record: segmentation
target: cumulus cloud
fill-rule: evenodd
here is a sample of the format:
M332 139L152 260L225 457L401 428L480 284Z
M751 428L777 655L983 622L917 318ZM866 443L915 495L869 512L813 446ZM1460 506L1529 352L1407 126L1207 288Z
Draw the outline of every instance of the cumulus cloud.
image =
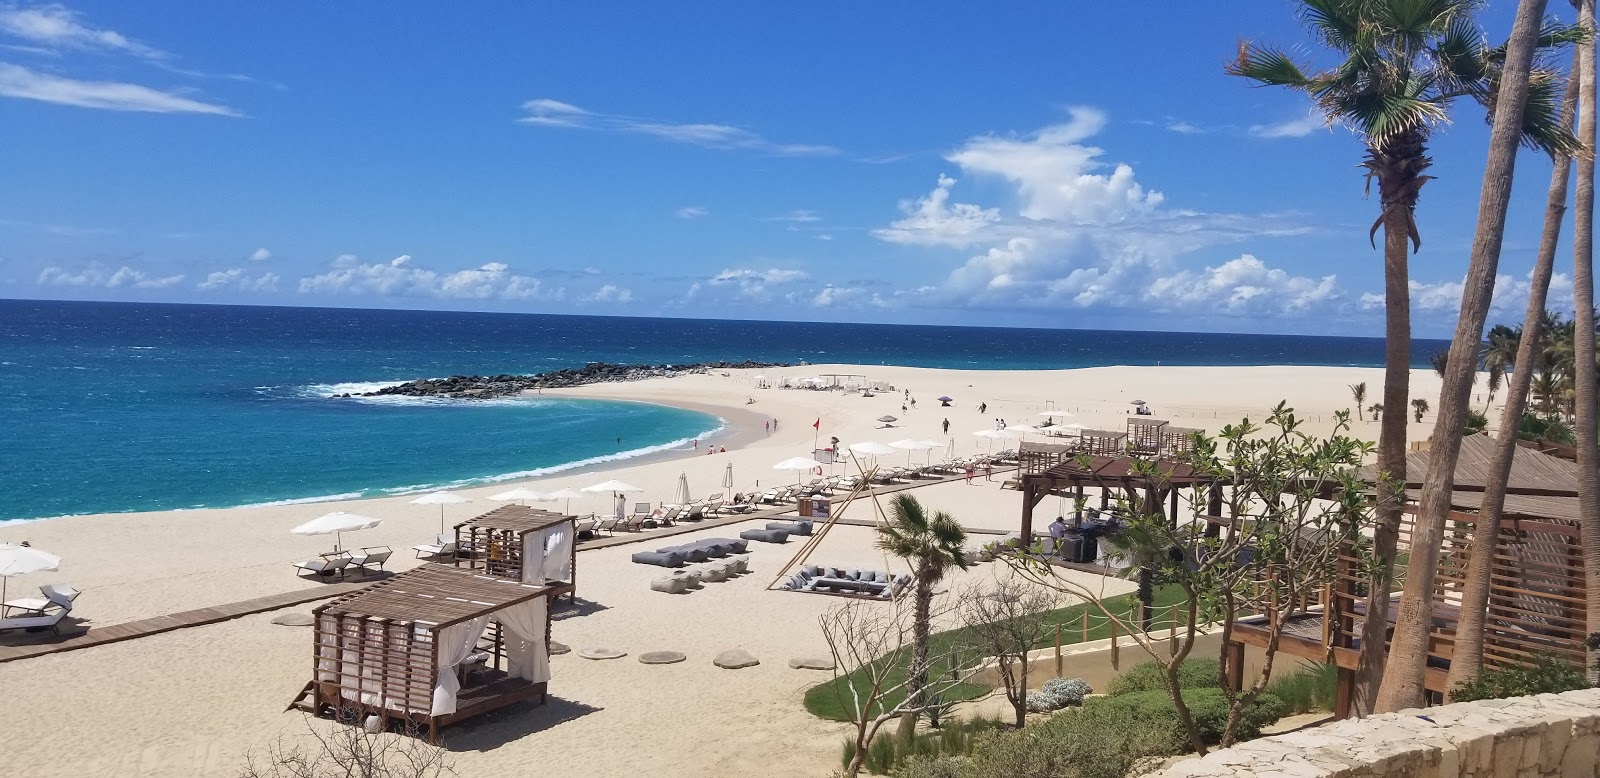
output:
M633 298L632 290L608 284L602 286L593 293L585 298L586 301L600 303L615 303L622 304L631 302Z
M771 268L763 270L743 268L745 269L727 269L710 279L709 283L716 286L737 285L740 296L765 299L769 287L786 285L807 279L809 275L803 271L792 269Z
M1340 299L1336 278L1301 278L1248 255L1202 270L1185 269L1178 259L1205 247L1257 237L1300 234L1307 230L1281 215L1208 213L1168 206L1162 193L1142 184L1129 164L1104 161L1105 151L1086 142L1109 126L1106 115L1095 108L1069 108L1067 120L1026 135L986 135L970 139L945 156L970 176L1003 180L1016 210L957 201L958 179L941 174L934 190L913 203L901 202L902 217L871 233L882 241L901 244L977 250L932 288L904 291L890 299L927 305L982 307L1138 306L1238 314L1267 310L1297 312Z
M821 307L830 307L848 304L862 299L867 296L867 290L860 287L844 286L836 286L829 284L816 292L811 301L814 306Z
M169 113L190 113L237 117L242 115L227 106L197 100L174 91L164 91L125 82L78 80L37 72L18 65L0 62L0 96L85 108L134 112Z
M125 265L113 269L97 264L91 264L75 271L55 266L45 267L36 279L38 285L114 289L163 289L175 286L184 280L185 275L154 276Z
M248 258L251 262L259 262L268 260L272 257L272 253L266 248L259 248L251 253Z
M1253 136L1269 139L1304 137L1327 126L1326 117L1314 107L1303 116L1284 121L1273 123L1251 125L1247 131Z
M548 288L539 278L512 273L505 263L490 262L477 267L450 272L438 272L415 265L410 255L401 255L388 262L364 263L357 256L345 254L336 258L327 272L301 278L298 285L299 292L305 294L370 295L385 297L429 297L442 299L503 300L562 299L565 290Z
M204 291L233 290L248 292L276 292L280 278L277 274L269 272L253 277L244 268L231 268L221 271L212 272L202 281L197 284L196 288Z
M1413 312L1428 314L1458 315L1464 284L1464 279L1456 281L1422 282L1414 279L1408 281ZM1493 317L1519 319L1525 311L1530 290L1531 270L1527 276L1519 278L1506 274L1498 274L1489 311ZM1573 306L1573 284L1570 276L1556 272L1552 276L1546 299L1546 307L1555 310L1570 310ZM1380 311L1384 308L1384 295L1380 292L1366 292L1359 297L1359 305L1363 310Z
M689 220L702 218L710 214L707 208L699 206L687 206L678 209L675 213L676 218Z
M743 150L782 156L818 156L839 154L839 150L831 146L775 142L747 129L731 125L712 123L679 123L596 112L546 97L525 101L521 106L525 114L516 121L533 126L594 130L648 136L672 142L722 150Z

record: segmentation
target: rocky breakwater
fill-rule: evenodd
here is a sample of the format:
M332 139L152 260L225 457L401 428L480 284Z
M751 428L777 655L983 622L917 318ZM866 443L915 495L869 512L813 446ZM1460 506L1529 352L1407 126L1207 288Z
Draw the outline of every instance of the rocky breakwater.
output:
M669 377L731 369L758 369L790 366L783 363L747 361L737 362L722 361L684 365L654 365L590 363L581 368L567 369L534 375L452 376L447 378L415 380L364 393L331 395L336 398L391 396L461 399L487 399L517 395L526 390L573 387L588 384L640 380L650 378Z

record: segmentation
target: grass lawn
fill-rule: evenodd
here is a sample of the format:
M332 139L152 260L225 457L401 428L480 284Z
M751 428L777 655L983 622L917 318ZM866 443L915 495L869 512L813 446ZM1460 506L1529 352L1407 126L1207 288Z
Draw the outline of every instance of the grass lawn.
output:
M849 710L851 696L847 684L854 683L864 690L867 682L859 671L815 686L808 690L804 698L804 705L809 712L821 718L839 721L851 721ZM1047 628L1053 631L1054 625L1062 625L1062 645L1082 642L1084 637L1081 628L1083 613L1089 612L1091 625L1086 638L1091 641L1110 637L1110 627L1097 607L1091 604L1081 604L1055 610L1046 616ZM933 634L930 639L930 653L935 656L948 653L950 646L967 642L967 630L963 628ZM964 683L951 688L944 695L948 702L975 699L991 691L991 687ZM1181 601L1182 590L1175 586L1156 587L1154 601L1157 610ZM1107 603L1113 611L1126 612L1137 607L1137 598L1130 594L1109 599ZM909 658L908 650L905 663L892 671L888 685L894 686L903 682ZM948 664L936 661L929 672L936 677L950 671ZM884 701L892 709L903 701L904 693L890 694ZM963 659L972 659L970 652L963 652Z

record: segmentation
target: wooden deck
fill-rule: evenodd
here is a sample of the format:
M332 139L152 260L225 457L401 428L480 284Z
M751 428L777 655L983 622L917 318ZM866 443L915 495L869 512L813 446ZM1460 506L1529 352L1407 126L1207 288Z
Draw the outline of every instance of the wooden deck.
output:
M375 576L366 579L337 582L263 597L89 629L80 626L66 631L59 637L49 632L39 633L9 632L0 637L9 644L0 646L0 663L125 641L180 629L215 623L249 615L330 598L356 590L380 579Z

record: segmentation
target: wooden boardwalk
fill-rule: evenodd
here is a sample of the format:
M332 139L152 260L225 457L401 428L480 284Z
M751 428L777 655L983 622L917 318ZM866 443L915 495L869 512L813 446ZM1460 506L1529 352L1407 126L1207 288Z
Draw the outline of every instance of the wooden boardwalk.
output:
M381 580L378 576L326 584L263 597L89 629L77 626L58 637L49 633L12 633L0 636L0 640L22 640L17 644L0 645L0 663L125 641L185 628L207 625L244 616L332 598ZM674 526L583 541L576 546L580 551L653 541L657 539L758 520L775 520L796 512L795 504L775 506L745 514L722 516ZM874 492L881 495L957 480L961 475L876 486ZM860 526L874 526L874 519L840 518L837 523ZM973 532L1002 534L998 530L973 530Z

